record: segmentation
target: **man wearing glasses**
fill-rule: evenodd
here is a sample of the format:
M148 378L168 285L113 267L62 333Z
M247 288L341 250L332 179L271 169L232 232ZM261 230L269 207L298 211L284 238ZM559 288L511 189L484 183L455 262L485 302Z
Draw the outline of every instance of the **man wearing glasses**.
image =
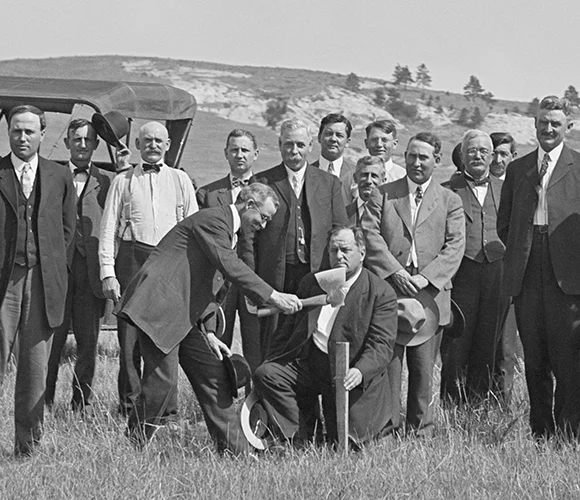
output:
M115 310L118 317L136 326L144 365L140 397L129 418L129 434L138 444L144 444L161 424L168 405L177 394L178 364L182 367L191 384L200 404L208 430L220 452L227 450L237 455L247 452L248 444L242 432L234 405L223 357L232 355L230 349L212 333L207 333L200 327L199 320L226 280L234 284L255 303L275 306L288 315L301 310L301 304L296 296L277 292L239 259L235 249L238 231L261 231L275 214L279 204L276 194L267 186L255 183L242 189L235 204L204 209L178 223L160 242L124 292Z
M466 169L444 185L461 197L465 214L466 234L466 249L458 271L453 280L452 297L465 316L466 329L458 339L443 335L441 350L442 363L441 380L441 399L447 402L458 403L477 403L483 401L492 390L498 398L505 395L513 378L513 343L504 341L502 330L510 300L500 294L503 270L503 256L506 248L499 238L496 230L497 210L499 206L502 180L489 174L494 151L492 141L489 135L479 130L469 130L464 135L461 148L462 161Z

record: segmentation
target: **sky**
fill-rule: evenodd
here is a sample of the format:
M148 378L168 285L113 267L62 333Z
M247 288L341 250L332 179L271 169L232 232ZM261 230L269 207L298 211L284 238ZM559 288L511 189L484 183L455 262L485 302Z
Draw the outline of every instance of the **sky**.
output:
M580 88L580 0L541 2L537 0L398 0L243 0L238 2L219 0L103 0L74 2L70 0L34 0L30 2L3 0L0 59L37 58L79 55L127 55L209 61L229 64L313 69L345 74L353 72L360 76L390 79L396 64L407 65L413 71L424 62L432 75L434 89L461 92L470 75L477 76L485 90L493 93L496 98L526 101L549 94L561 95L570 84Z

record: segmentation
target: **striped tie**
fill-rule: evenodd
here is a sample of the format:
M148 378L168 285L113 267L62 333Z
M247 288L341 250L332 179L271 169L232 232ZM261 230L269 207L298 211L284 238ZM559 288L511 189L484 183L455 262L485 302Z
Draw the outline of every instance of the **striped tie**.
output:
M34 180L32 169L31 165L29 163L25 163L22 170L21 183L22 190L24 194L27 199L29 198L33 188Z

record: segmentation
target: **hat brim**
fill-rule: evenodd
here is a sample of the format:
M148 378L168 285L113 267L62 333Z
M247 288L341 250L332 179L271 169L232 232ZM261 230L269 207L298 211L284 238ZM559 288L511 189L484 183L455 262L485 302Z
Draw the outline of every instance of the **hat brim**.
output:
M414 298L420 302L424 309L426 318L420 329L415 333L398 331L396 341L397 344L405 346L417 346L423 344L434 335L439 327L439 310L432 294L426 289L422 289Z
M95 129L97 133L104 141L113 146L120 149L126 147L120 140L117 136L112 126L105 116L99 113L94 113L92 117L92 124ZM128 133L128 129L127 131L120 137L124 137Z
M239 394L238 389L247 385L251 378L251 371L248 363L243 356L237 354L233 354L230 357L224 356L223 361L226 372L228 376L228 380L230 385L230 393L233 398L237 398Z
M249 444L258 450L265 450L269 446L271 435L268 428L268 415L260 400L254 392L251 392L245 400L241 408L240 415L240 422L243 433Z

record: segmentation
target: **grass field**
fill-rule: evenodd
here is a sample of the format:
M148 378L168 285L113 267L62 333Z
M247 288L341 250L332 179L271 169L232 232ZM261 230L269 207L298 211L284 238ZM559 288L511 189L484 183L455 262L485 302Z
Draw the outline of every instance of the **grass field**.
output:
M74 346L72 337L65 350L54 409L46 414L45 435L36 453L29 459L15 459L12 455L13 424L12 401L13 374L7 381L7 392L0 402L0 499L112 499L129 498L142 499L209 498L232 499L285 499L292 498L325 499L431 498L436 499L565 499L580 498L580 457L575 446L557 442L538 448L530 438L527 423L527 401L522 373L517 374L513 401L509 412L502 412L492 405L464 412L446 411L435 404L437 431L433 438L421 440L386 438L346 457L324 448L312 448L299 452L290 450L237 459L215 455L190 385L183 378L180 387L181 433L159 434L144 451L136 451L124 437L125 423L115 414L116 396L117 347L114 333L106 332L101 337L95 389L95 416L83 419L68 410Z

